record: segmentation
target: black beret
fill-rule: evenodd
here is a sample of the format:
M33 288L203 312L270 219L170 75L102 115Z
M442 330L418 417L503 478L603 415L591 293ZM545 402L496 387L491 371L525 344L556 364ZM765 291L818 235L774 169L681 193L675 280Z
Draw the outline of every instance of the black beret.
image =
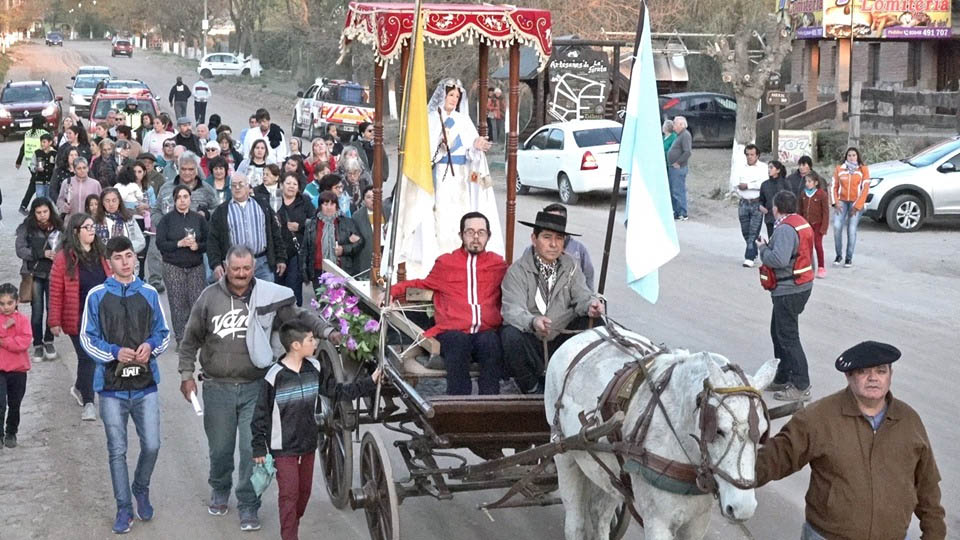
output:
M836 369L842 372L849 372L854 370L892 363L899 359L902 351L891 345L874 341L864 341L846 350L836 359L835 364Z

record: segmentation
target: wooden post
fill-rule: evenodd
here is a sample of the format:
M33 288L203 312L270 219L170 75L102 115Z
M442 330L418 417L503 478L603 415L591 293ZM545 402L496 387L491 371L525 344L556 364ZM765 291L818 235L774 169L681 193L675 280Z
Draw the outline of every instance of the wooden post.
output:
M892 94L892 121L894 125L895 134L899 137L900 131L900 96L899 91L893 89Z
M494 134L487 134L487 124L486 120L488 77L489 67L489 45L481 41L479 45L478 76L478 100L477 121L478 131L480 136L487 136Z
M515 42L510 46L509 61L509 131L507 139L507 201L505 259L508 264L512 263L513 255L514 236L516 213L516 194L518 131L519 89L519 61L520 45Z
M776 159L779 159L779 133L781 125L780 124L780 113L781 105L774 105L774 112L771 150Z
M806 89L804 98L806 102L805 110L810 111L818 106L819 90L820 56L820 40L806 40L806 48L809 54L808 59L806 78Z
M844 125L844 115L849 112L848 103L842 99L842 91L850 89L850 64L852 61L852 40L848 39L842 39L838 41L837 53L837 57L835 94L837 103L835 121L838 127Z
M850 99L848 147L860 147L860 123L861 101L861 94L863 83L860 81L855 81L852 86Z
M371 284L380 281L381 242L383 217L383 184L382 177L383 165L382 161L383 147L383 124L384 94L384 84L383 80L384 68L375 58L374 83L374 140L373 165L372 169L374 202L373 239L371 277Z

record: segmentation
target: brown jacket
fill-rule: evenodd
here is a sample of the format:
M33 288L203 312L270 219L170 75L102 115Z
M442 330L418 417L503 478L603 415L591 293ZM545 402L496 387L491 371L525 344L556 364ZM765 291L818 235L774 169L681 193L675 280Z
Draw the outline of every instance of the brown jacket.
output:
M794 415L781 431L759 450L756 470L758 486L783 478L811 464L811 476L806 498L806 520L828 540L902 540L906 536L912 513L919 518L923 540L942 540L946 538L945 512L940 502L939 474L928 438L921 420L912 408L888 393L886 417L876 433L860 411L852 393L846 389L817 401Z
M799 201L798 213L813 227L814 231L822 236L827 233L830 220L830 206L827 193L823 189L819 189L809 198L804 191L801 192L801 197Z

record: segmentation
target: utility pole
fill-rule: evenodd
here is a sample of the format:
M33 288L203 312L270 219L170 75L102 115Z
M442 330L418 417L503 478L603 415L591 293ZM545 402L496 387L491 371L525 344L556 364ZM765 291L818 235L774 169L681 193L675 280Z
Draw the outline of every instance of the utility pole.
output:
M203 57L206 57L207 53L207 41L209 29L208 8L208 0L204 0L204 18L202 22L203 38Z

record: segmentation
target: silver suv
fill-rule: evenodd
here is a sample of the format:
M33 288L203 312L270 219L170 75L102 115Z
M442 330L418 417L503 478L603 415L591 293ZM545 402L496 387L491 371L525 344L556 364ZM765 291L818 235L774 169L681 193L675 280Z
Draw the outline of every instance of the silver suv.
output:
M926 219L934 215L960 215L960 136L954 136L931 146L909 158L870 165L870 189L865 207L865 216L887 224L895 232L913 232L919 230Z

